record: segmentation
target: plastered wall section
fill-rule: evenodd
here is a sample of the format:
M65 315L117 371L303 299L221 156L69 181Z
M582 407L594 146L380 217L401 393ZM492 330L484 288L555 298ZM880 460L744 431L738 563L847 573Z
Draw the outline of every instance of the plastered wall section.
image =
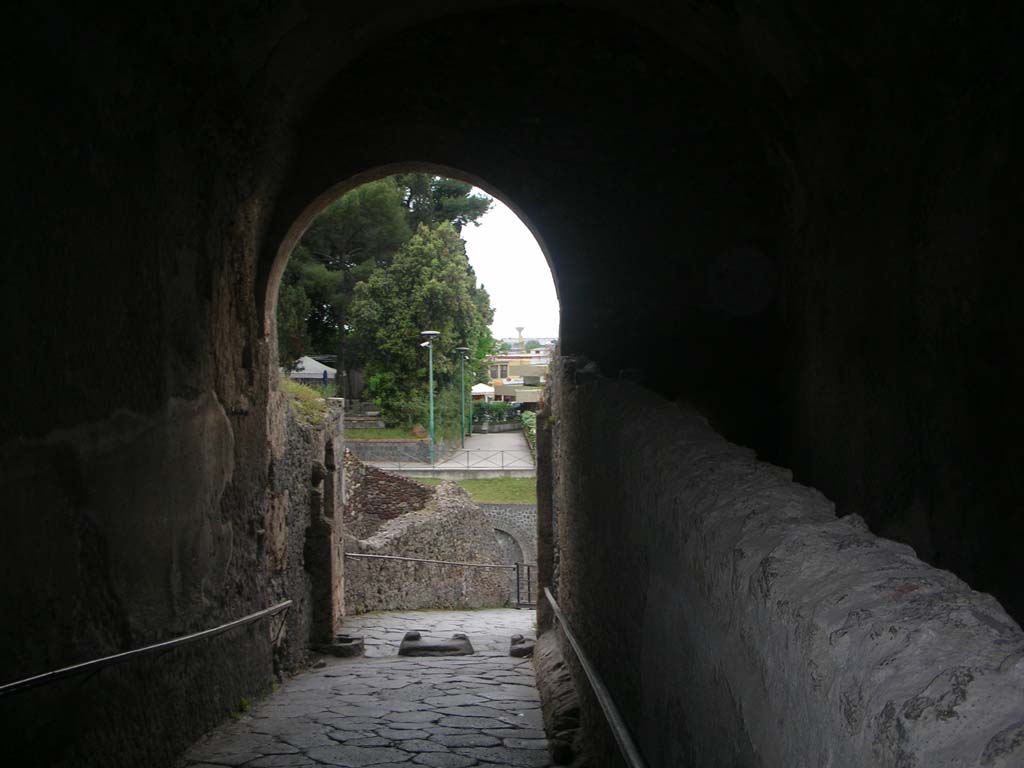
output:
M753 452L726 442L696 411L667 402L636 385L580 373L568 362L553 393L558 598L621 709L650 766L883 766L1024 766L1024 634L993 597L976 592L954 575L923 564L909 547L872 535L857 516L836 519L831 502L817 491L794 482L789 471L758 461ZM590 697L584 695L584 723L600 721Z

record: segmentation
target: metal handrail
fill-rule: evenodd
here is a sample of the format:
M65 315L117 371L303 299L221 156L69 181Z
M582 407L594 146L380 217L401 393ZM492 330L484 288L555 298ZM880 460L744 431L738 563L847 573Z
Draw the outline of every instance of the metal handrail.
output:
M61 668L0 686L0 697L19 692L34 687L93 670L98 670L108 666L116 665L140 656L166 651L197 640L217 635L236 627L255 622L261 618L279 613L292 605L293 601L289 599L270 607L219 626L170 640Z
M372 559L391 560L459 566L485 568L514 570L516 566L495 564L451 561L416 558L398 556L378 555L348 552L344 553L345 558L364 559Z
M607 721L623 757L630 768L646 768L646 765L636 745L609 692L588 659L551 593L549 587L544 587L544 593L570 644L588 680Z

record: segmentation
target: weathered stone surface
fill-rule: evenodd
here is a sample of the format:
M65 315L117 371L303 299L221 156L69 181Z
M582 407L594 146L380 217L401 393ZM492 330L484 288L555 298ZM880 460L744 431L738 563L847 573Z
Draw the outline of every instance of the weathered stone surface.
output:
M345 635L336 635L332 643L315 646L318 652L338 657L349 657L362 655L365 649L364 645L364 641L362 637L353 637Z
M339 408L329 410L321 424L311 425L297 417L285 399L278 399L277 425L272 443L273 467L267 527L269 536L268 561L269 586L276 599L293 599L293 606L276 620L273 633L276 640L275 657L280 672L293 672L307 662L310 647L328 644L340 623L343 610L343 563L338 531L335 526L334 512L342 506L343 479L334 458L335 444L340 445L343 433L343 413Z
M401 626L413 620L424 629L404 633L428 637L453 624L469 626L483 639L478 655L447 658L395 657L393 645L388 655L328 660L326 669L306 672L284 683L281 689L242 718L213 731L188 750L178 768L192 768L207 764L266 768L313 765L366 766L442 766L503 765L512 768L550 765L543 733L534 729L513 727L504 719L519 721L523 707L533 703L515 700L511 709L503 711L487 705L494 700L479 694L503 697L511 690L521 700L533 684L530 662L508 657L503 651L504 639L512 628L522 633L530 624L529 613L506 609L479 612L378 614L357 617L360 632L372 637L372 626Z
M346 537L345 547L348 552L501 565L502 557L491 524L462 488L453 483L444 483L432 490L404 478L398 478L401 482L392 487L387 479L387 493L397 493L394 488L404 489L409 482L418 487L417 494L427 489L429 502L421 509L392 517L379 523L369 538L358 540ZM347 612L356 614L370 611L427 608L476 608L506 605L510 599L506 570L466 568L457 566L410 562L348 558L346 562L345 600ZM361 482L362 493L369 498L373 487L383 478L398 477L371 467L366 467ZM353 459L348 458L349 467L361 466ZM411 497L418 505L421 495Z
M569 620L622 710L648 762L653 765L699 764L880 766L981 765L1002 749L1001 760L1024 763L1024 742L1012 735L1024 719L1024 633L992 597L975 592L952 574L923 564L909 547L872 535L856 515L836 519L833 505L817 491L794 483L788 471L757 461L752 452L725 442L695 411L663 401L631 384L592 377L578 386L561 374L554 399L561 467L556 493L559 510L559 598ZM629 542L621 556L606 562L591 555L601 540ZM591 701L582 714L589 742L601 744L589 727L603 720ZM608 600L624 609L615 625L606 621ZM538 665L549 663L545 635L537 654ZM579 470L584 456L588 467L585 479ZM544 696L549 674L540 672ZM677 727L661 728L667 717Z
M477 504L490 521L495 529L507 533L518 547L519 562L536 564L537 560L537 508L535 504L513 504L481 503Z
M344 466L347 488L347 497L344 510L345 533L357 539L367 538L379 529L385 521L422 509L433 499L433 489L404 477L363 463L350 449L346 448L344 455Z
M504 766L530 768L539 768L550 765L550 760L547 753L546 746L536 749L521 749L506 747L469 747L456 749L457 753L488 763L493 763Z
M476 759L453 753L428 753L418 755L413 758L413 762L417 764L429 766L432 768L465 768L476 764Z
M521 635L515 635L510 640L509 655L518 658L533 656L535 643L533 639L527 638Z
M399 649L399 656L443 656L472 655L475 651L470 641L465 635L455 634L450 640L422 639L419 634L410 632L403 640Z
M397 749L386 747L363 747L348 745L336 745L334 746L312 748L306 752L309 756L320 763L348 765L357 768L387 762L402 762L410 758L409 754Z
M557 630L549 630L537 639L533 660L537 679L537 688L542 706L545 730L552 747L552 757L560 765L569 764L583 753L582 740L583 734L580 728L580 703L573 678L565 662L557 635Z

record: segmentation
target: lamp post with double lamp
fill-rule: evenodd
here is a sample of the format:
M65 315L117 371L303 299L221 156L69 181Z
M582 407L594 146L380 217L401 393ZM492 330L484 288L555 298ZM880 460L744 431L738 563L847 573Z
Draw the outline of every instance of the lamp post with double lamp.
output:
M466 422L466 410L465 406L466 402L465 380L464 373L464 363L468 358L469 348L464 346L454 348L460 357L460 378L461 384L460 407L460 427L461 447L465 448Z
M430 330L424 330L419 334L426 340L419 345L428 348L428 382L429 404L429 425L430 447L430 463L432 467L435 465L435 430L434 407L433 374L432 354L433 350L432 344L433 340L439 336L441 332Z

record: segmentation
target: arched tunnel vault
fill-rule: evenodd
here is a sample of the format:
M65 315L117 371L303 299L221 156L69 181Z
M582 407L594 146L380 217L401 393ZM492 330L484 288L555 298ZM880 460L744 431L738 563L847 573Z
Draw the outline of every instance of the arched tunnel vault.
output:
M801 4L537 3L473 2L263 5L214 0L198 15L174 7L81 9L71 4L22 5L11 15L12 53L22 69L8 83L14 130L7 179L11 201L0 303L9 356L20 372L4 378L0 483L9 535L0 537L4 582L0 613L19 630L0 644L0 682L210 626L267 605L263 527L275 461L272 341L265 322L277 258L324 194L403 162L459 169L514 204L544 243L559 288L562 353L592 359L608 378L628 378L670 400L692 403L725 436L784 466L881 533L912 544L922 557L996 596L1019 621L1024 612L1016 550L1023 539L1021 307L1021 191L1019 8L1006 2L973 9L947 2L812 9ZM235 646L217 645L154 677L162 703L154 709L129 671L71 696L77 713L102 712L111 739L91 744L128 764L157 763L267 682L269 641L254 630ZM679 531L659 538L657 552L630 552L625 563L669 562ZM606 499L589 499L594 502L592 542L615 530ZM193 691L216 679L218 694L189 700L173 682L183 673ZM152 736L145 747L118 730L145 722ZM628 468L604 455L602 483ZM639 696L641 682L627 678L620 688ZM98 705L123 700L120 713Z
M296 129L298 151L264 253L271 260L309 213L309 204L344 180L365 178L366 170L410 158L461 170L488 182L517 207L546 246L564 313L561 332L563 353L591 353L608 372L637 368L647 383L672 396L687 389L679 373L689 372L690 397L730 401L717 409L745 442L772 442L776 409L760 405L774 385L776 361L769 358L779 321L773 303L785 218L784 174L771 155L751 107L734 82L694 62L650 30L617 16L588 14L578 10L534 8L460 15L413 27L357 56L314 100L305 123ZM459 50L463 65L450 77L434 77L429 92L406 72L407 62L423 60L436 50ZM359 103L360 119L352 119L352 103ZM751 290L748 272L758 276Z
M857 512L879 532L913 544L924 558L953 570L1021 612L1011 542L1024 531L1018 515L1005 515L1006 500L1024 495L1015 465L1006 461L1018 409L996 416L990 408L1013 401L1020 372L995 368L1009 330L1020 327L1002 278L1020 279L995 242L1013 243L1006 201L1016 199L1006 130L1013 86L986 103L989 127L970 145L956 141L963 128L941 128L961 84L1008 66L993 49L963 71L935 62L923 71L927 45L916 49L866 16L856 30L831 17L801 20L833 43L831 52L800 35L797 17L708 16L691 28L581 9L535 7L449 16L411 26L367 48L324 85L295 131L297 151L263 252L269 259L286 231L324 190L380 164L415 158L462 170L491 184L519 209L546 247L562 303L562 352L591 356L608 376L623 372L669 398L694 402L727 436L788 467L836 500L840 514ZM458 50L461 65L424 84L408 72L409 62L426 61L436 50ZM971 51L973 39L958 39L955 26L931 23L932 47ZM881 82L850 64L854 51L880 68L889 60L907 62ZM985 248L995 272L981 276L974 248ZM962 364L969 347L978 364Z

